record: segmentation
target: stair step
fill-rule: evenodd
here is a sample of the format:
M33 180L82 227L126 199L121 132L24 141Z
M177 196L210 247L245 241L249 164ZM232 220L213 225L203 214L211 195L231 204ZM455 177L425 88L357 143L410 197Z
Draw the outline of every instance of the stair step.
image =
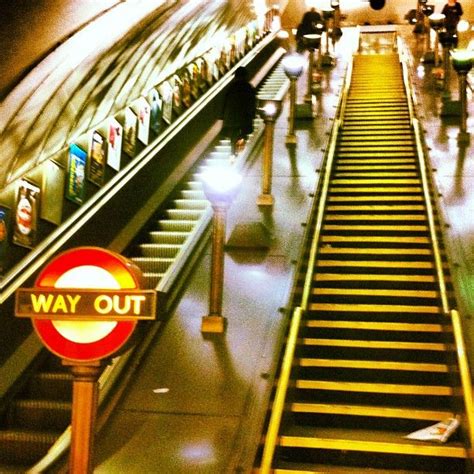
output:
M458 458L467 459L466 449L459 443L444 444L416 442L404 438L400 434L378 430L374 431L364 430L351 431L317 427L317 429L303 430L294 429L291 434L283 434L279 439L279 446L318 449L326 449L350 451L359 451L369 453L386 453L423 456ZM314 431L314 435L310 435L307 431ZM297 436L299 430L302 434Z
M179 245L183 244L189 236L189 232L183 232L161 231L153 231L148 233L150 239L152 243L156 244L160 244Z
M415 409L412 407L387 407L363 405L312 403L300 403L296 402L289 405L289 410L296 413L315 414L323 414L340 415L374 417L397 418L405 418L411 420L424 420L436 422L449 418L454 417L453 411Z
M385 297L402 298L400 297L425 298L432 299L439 298L439 291L408 290L404 290L396 289L392 290L370 289L359 289L337 288L313 288L312 293L310 294L317 296L329 295L340 296L342 298L349 296L362 296Z
M69 425L71 420L72 404L69 402L63 402L51 400L16 400L9 406L9 415L14 426L26 429L35 429L39 426L44 429L59 431L63 430Z
M386 341L366 340L331 339L313 338L298 338L298 344L308 346L327 346L334 347L376 349L405 350L445 352L454 349L452 345L441 343L413 342L395 341L390 340Z
M441 333L445 331L441 324L411 323L378 322L370 321L360 321L322 320L319 319L315 320L307 320L303 321L304 327L311 328L328 328L349 329L385 331L423 332L436 333Z
M23 430L5 430L0 432L0 442L2 446L0 453L0 462L13 465L21 463L22 465L26 464L31 465L35 463L43 457L58 438L60 433L45 431L40 432Z
M436 373L449 373L449 368L446 364L436 363L405 362L393 361L369 360L339 359L304 358L299 358L294 361L295 365L302 367L338 368L353 369L375 370L412 371Z
M450 386L420 385L376 383L347 382L297 379L294 383L295 388L301 389L314 390L340 391L347 392L355 392L359 393L363 392L381 394L381 393L388 394L418 395L423 396L445 396L449 397L455 395L453 390Z
M422 192L421 188L416 186L402 187L398 186L387 189L387 187L374 187L352 186L348 187L333 187L329 190L331 194L342 193L348 193L353 194L357 193L368 194L371 196L366 196L373 200L378 199L373 196L376 194L381 194L385 195L389 193L406 194L414 193L418 194Z
M336 220L345 221L363 221L367 222L374 221L392 221L396 220L405 221L425 221L427 220L426 216L417 214L356 214L358 215L350 214L336 214L328 213L325 217L325 221L332 221Z
M404 255L429 256L433 255L430 249L409 248L369 248L341 247L323 246L319 251L319 255L334 254L358 254L365 255L363 254L393 255L397 255L402 256Z
M319 259L317 263L317 267L340 267L344 268L349 267L360 267L375 268L418 269L434 270L434 264L430 261L417 261L413 262L409 261L390 261L386 260L382 261L358 261L342 260L344 261L336 260L329 260Z
M150 243L148 244L140 244L138 247L141 253L144 257L157 258L172 258L176 256L182 247L181 245L163 244Z
M384 313L412 313L435 314L441 314L440 308L436 306L421 306L389 305L352 304L341 304L319 303L310 303L308 310L315 312L321 311L348 312Z
M337 273L316 273L313 278L313 281L321 282L326 281L377 281L400 282L433 283L436 281L434 275L409 275L387 274L350 274L346 273L342 274Z

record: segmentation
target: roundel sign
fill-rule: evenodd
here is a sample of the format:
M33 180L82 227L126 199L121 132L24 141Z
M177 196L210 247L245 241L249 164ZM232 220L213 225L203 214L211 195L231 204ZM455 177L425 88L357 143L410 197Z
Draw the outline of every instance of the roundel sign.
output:
M16 297L16 317L31 317L34 328L41 340L48 349L60 357L81 362L98 360L110 356L119 350L129 339L140 319L155 319L156 296L154 291L139 289L140 271L127 258L110 251L95 247L80 247L62 253L52 260L42 271L37 278L33 289L18 289Z

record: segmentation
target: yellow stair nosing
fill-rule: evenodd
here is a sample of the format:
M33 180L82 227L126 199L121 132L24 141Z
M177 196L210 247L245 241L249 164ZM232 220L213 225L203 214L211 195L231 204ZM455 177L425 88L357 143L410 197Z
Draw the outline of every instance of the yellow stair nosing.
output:
M377 242L382 243L386 242L393 243L406 243L425 244L429 244L431 240L427 237L421 236L352 236L329 236L323 235L320 240L327 243L336 242Z
M435 298L439 298L439 291L413 290L407 290L395 289L391 290L381 289L359 289L337 288L313 288L312 293L314 295L324 295L347 296L367 296L402 297L425 298L433 299Z
M326 210L335 212L340 211L342 212L347 211L375 211L384 212L396 210L399 211L425 211L426 209L425 205L402 205L398 204L390 205L359 205L355 204L350 206L330 204L331 205L326 206Z
M383 225L377 223L365 225L357 225L354 223L347 223L344 225L339 225L323 224L323 231L335 231L339 230L346 231L368 231L370 230L375 232L380 231L387 231L396 230L400 232L408 231L415 232L428 232L428 226L424 225L400 225L396 223L389 224Z
M424 372L447 373L449 372L449 368L446 364L422 363L395 362L391 361L369 360L334 359L310 358L301 358L299 359L295 359L294 363L301 367L308 367L331 368L335 367L340 368L376 370L415 371Z
M410 282L416 282L433 283L436 281L434 275L407 275L385 274L352 274L346 273L342 274L316 273L313 279L319 282L320 281L386 281L393 282L397 281Z
M415 221L427 221L426 216L418 214L360 214L356 215L352 214L329 214L325 216L325 221L338 220L342 220L347 221L349 220L356 221L360 220L365 221L396 220ZM392 210L397 210L396 208Z
M308 309L308 310L313 312L322 311L343 312L388 313L412 313L435 314L442 314L442 309L435 306L416 305L418 306L409 305L411 306L404 305L358 304L343 304L321 303L310 303Z
M389 418L412 419L437 421L449 418L454 417L454 412L445 410L426 410L409 407L396 407L374 406L366 405L311 403L304 403L294 402L288 407L291 412L296 413L312 413L342 415L380 417Z
M335 347L356 348L379 349L402 350L430 351L439 352L446 352L453 348L451 345L442 343L426 343L414 342L392 341L364 340L331 339L304 337L298 340L301 345L312 346L328 346Z
M430 249L408 248L357 248L339 247L323 246L319 251L320 254L363 254L396 255L432 255L432 251Z
M373 393L402 394L438 396L451 396L455 393L452 388L448 386L434 385L420 385L373 383L350 382L340 381L331 381L295 379L295 387L301 389L323 390L356 392Z
M401 442L399 443L391 442L345 439L346 438L334 439L330 439L319 437L313 437L309 438L283 435L279 439L279 446L286 447L295 447L319 449L333 449L347 451L373 452L411 455L438 456L467 459L467 450L461 446L449 446L437 444L423 444L419 442Z

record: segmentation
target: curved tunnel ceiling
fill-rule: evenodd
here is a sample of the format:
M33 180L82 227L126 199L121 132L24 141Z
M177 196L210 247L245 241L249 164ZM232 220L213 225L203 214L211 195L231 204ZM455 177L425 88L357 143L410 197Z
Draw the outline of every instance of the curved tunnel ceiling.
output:
M132 24L120 37L114 38L111 33L105 34L104 28L111 30L110 22L115 21L112 13L99 21L90 24L62 45L22 82L5 101L0 136L0 147L2 154L0 165L0 188L4 187L34 167L67 147L70 142L111 116L116 114L183 66L213 47L222 44L230 35L256 18L253 0L214 0L208 3L198 0L165 1L139 21ZM124 12L117 12L122 21ZM109 21L107 27L102 21Z

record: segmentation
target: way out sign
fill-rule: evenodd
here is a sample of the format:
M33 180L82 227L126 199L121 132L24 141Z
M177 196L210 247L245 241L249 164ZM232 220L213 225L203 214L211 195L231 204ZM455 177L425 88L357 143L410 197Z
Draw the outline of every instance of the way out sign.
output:
M140 271L132 262L120 255L104 249L93 247L80 247L63 253L51 261L39 275L33 289L19 289L16 294L15 311L17 317L30 317L36 332L46 347L61 358L83 362L100 360L117 352L130 338L139 320L151 320L155 318L156 310L156 293L151 290L140 290Z

